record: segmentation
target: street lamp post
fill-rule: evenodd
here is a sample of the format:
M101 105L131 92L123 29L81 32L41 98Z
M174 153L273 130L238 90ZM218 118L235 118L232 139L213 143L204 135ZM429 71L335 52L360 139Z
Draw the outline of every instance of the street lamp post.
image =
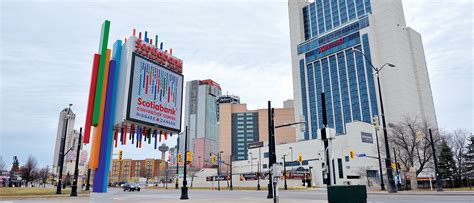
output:
M67 128L69 119L69 115L72 104L69 104L69 105L68 109L64 118L63 131L61 138L60 149L59 154L58 165L59 169L58 180L56 191L56 194L61 194L62 175L64 162L64 158L65 144L67 133Z
M178 158L179 154L179 135L176 137L178 137L177 140L176 155L176 178L175 189L178 189L179 187L178 183L179 181L179 162Z
M258 165L257 180L257 190L260 190L260 178L261 168L260 170L261 162L261 147L259 147L259 156Z
M181 195L180 199L182 200L189 199L188 194L188 190L186 176L186 172L187 152L187 140L188 132L187 134L188 129L186 125L185 130L185 142L184 153L185 151L184 160L184 172L183 181L183 185L181 189Z
M285 159L287 155L285 155L287 154L283 155L283 164L284 172L283 171L284 178L284 190L288 190L287 185L286 169L286 161Z
M390 67L394 67L396 66L390 63L386 63L379 68L376 68L362 51L358 49L353 49L354 52L358 52L363 55L363 56L368 62L375 72L377 77L378 90L379 94L379 98L381 111L382 125L384 136L385 147L386 155L385 163L387 172L389 187L389 193L397 193L396 188L393 176L393 171L391 165L391 161L389 145L387 132L386 121L384 111L382 94L379 75L379 72L387 65Z
M374 117L373 120L374 125L375 129L376 140L377 144L378 159L379 165L379 169L381 185L381 190L385 190L384 180L383 179L383 175L381 159L379 143L378 134L378 127L376 117Z
M75 163L75 169L74 174L73 183L70 196L77 196L77 186L78 178L79 168L78 170L79 159L81 147L82 132L82 128L81 126L79 134L79 138L78 142L77 151Z

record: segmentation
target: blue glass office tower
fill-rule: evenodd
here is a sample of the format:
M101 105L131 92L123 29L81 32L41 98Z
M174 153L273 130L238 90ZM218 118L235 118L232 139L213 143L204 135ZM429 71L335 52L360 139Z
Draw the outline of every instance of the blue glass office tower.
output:
M401 0L316 0L312 1L298 0L289 0L290 33L291 39L294 90L295 94L295 111L298 117L304 117L308 124L300 138L305 140L318 138L318 130L322 128L321 92L325 92L326 110L328 121L328 127L335 129L337 135L346 133L345 124L356 121L372 123L372 118L379 115L378 96L376 82L372 68L367 60L359 53L350 50L359 48L376 66L387 62L396 63L397 69L393 70L384 70L382 87L387 117L388 122L398 122L405 116L418 116L436 125L436 118L421 40L418 33L405 25ZM373 14L374 8L379 9L378 15ZM405 76L412 79L408 81Z

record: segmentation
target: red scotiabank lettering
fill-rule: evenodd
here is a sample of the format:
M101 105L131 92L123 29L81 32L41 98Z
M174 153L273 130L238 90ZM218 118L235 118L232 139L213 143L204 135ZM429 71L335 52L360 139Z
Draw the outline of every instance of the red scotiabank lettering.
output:
M176 109L172 108L163 107L163 105L162 104L158 105L155 103L150 101L146 101L141 98L138 98L137 101L139 106L141 106L153 109L167 114L176 115Z
M170 56L159 49L153 46L143 42L141 39L137 39L136 42L135 48L135 52L150 59L151 60L172 70L179 73L182 73L182 66L183 62L180 60Z
M319 53L321 53L329 49L342 44L344 43L344 38L340 38L342 39L339 39L328 44L324 45L319 48Z

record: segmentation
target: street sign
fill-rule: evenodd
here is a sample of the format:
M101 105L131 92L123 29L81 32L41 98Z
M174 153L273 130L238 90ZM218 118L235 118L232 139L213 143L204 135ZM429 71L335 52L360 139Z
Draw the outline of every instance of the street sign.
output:
M258 148L263 147L263 141L258 141L260 142L256 142L248 143L248 149Z
M358 157L366 157L366 154L365 153L362 153L358 154Z

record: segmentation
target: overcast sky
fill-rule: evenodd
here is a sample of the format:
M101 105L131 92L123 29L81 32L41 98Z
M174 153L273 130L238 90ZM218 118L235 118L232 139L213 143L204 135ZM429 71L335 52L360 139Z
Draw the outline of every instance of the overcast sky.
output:
M116 39L122 39L131 35L133 28L153 34L158 34L166 49L173 48L173 55L183 59L185 80L212 78L221 85L223 92L239 95L250 109L265 108L267 100L272 100L277 107L282 107L282 101L293 97L292 88L287 1L258 1L152 1L146 2L128 1L95 1L66 3L58 1L12 1L0 0L1 25L0 34L0 87L0 153L9 170L13 155L18 155L22 164L30 154L37 158L41 166L52 163L59 112L70 103L74 104L72 108L76 115L76 129L84 124L93 54L97 52L101 25L105 19L111 20L109 48ZM439 127L448 130L460 128L473 131L473 35L473 4L471 0L457 1L431 0L404 0L405 17L408 25L422 34ZM146 145L139 151L130 146L125 148L124 158L159 158L159 152ZM166 143L174 145L176 136Z

